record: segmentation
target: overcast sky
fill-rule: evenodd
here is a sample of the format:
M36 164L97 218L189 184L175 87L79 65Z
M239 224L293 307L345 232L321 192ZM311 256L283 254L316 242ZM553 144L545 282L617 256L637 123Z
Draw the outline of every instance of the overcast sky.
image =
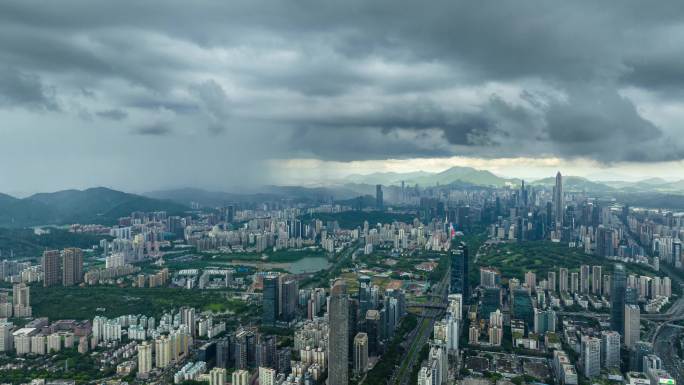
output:
M0 1L0 191L18 194L102 185L137 192L162 188L190 186L218 189L266 183L308 182L329 179L352 172L438 170L454 165L472 165L508 176L543 177L559 169L571 174L614 179L636 179L649 177L684 178L684 3L675 1L652 3L640 1L435 1L428 4L412 1L120 1L16 1Z

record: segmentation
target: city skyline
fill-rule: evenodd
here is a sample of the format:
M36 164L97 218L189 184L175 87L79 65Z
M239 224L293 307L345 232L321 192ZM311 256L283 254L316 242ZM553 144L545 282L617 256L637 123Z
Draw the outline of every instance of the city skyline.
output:
M263 385L684 385L684 50L684 2L518 0L514 2L372 0L199 1L163 0L100 2L84 0L0 0L0 382L25 385L146 384Z

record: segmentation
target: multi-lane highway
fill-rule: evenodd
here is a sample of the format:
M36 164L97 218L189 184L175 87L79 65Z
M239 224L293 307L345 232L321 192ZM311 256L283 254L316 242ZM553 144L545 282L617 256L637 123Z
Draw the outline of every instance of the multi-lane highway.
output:
M388 384L407 385L414 367L419 364L418 360L422 349L428 341L431 335L435 322L444 312L442 306L446 306L449 274L448 270L441 281L433 287L431 305L437 305L434 307L423 307L416 329L407 337L407 353L400 365L396 367Z

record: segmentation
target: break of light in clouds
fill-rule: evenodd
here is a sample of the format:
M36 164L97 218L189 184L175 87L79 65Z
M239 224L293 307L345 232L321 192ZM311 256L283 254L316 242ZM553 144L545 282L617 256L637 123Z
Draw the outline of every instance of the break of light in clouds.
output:
M426 169L436 171L457 164L485 168L502 175L525 177L545 176L560 167L565 173L607 179L683 176L684 123L684 52L678 43L684 38L684 3L668 1L653 5L635 0L616 3L524 1L505 3L439 1L429 6L408 1L342 2L299 1L269 2L256 0L223 2L149 1L96 2L81 0L50 2L18 0L0 2L0 183L3 192L30 192L103 185L133 191L186 186L222 189L283 182L283 169L309 158L318 169L304 168L291 179L328 180L351 169L361 172Z
M279 160L271 162L270 167L279 171L273 175L277 183L297 183L315 185L321 182L338 182L346 176L357 174L371 174L377 172L390 172L405 173L419 171L440 172L452 167L471 167L490 171L499 176L509 178L522 178L533 181L551 176L560 168L568 175L579 176L602 181L639 181L651 175L658 175L665 179L674 181L682 178L681 171L684 167L684 161L648 163L630 163L624 162L607 165L588 159L565 160L558 158L504 158L490 159L467 157L449 157L447 158L425 158L374 160L345 162L323 161L316 159L301 159Z

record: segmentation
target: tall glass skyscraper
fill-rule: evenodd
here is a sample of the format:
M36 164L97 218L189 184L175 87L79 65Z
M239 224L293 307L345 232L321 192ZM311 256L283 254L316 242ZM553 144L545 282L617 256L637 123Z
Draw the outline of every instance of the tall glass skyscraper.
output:
M279 296L279 278L275 275L268 275L263 278L263 291L262 322L267 325L271 325L275 324L278 317L279 309L278 310Z
M469 303L470 295L470 289L468 271L469 271L468 250L467 246L464 242L460 242L458 246L453 250L451 252L450 294L462 294L464 303Z
M621 264L615 264L611 282L611 328L615 331L619 332L624 338L624 314L625 302L626 280L626 274L624 266Z
M344 280L336 280L331 289L328 312L329 318L329 362L328 385L348 385L349 336L349 299L347 292L346 284Z

